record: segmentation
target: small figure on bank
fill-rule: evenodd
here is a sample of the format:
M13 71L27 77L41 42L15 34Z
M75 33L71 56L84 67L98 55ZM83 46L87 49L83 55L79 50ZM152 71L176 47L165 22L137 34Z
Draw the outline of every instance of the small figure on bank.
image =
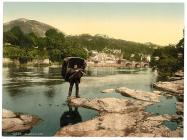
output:
M78 99L80 97L79 92L79 85L81 78L83 75L85 71L86 64L84 59L77 57L67 57L69 58L65 58L62 66L62 75L65 80L66 81L70 83L69 91L68 93L68 97L70 97L72 93L72 90L75 83L76 90L76 93L75 94Z

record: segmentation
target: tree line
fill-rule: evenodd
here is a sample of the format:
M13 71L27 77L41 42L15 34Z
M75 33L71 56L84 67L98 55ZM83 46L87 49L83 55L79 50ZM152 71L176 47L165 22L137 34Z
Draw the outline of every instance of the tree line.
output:
M71 56L78 56L86 59L87 57L87 53L85 49L79 46L72 46L68 45L68 43L65 39L65 35L61 32L59 32L55 29L50 29L45 33L45 37L40 37L36 36L33 32L26 34L24 34L18 26L15 26L9 31L3 33L3 40L4 46L3 53L4 57L7 57L13 59L18 59L21 63L25 63L33 59L41 59L48 58L53 62L62 62L63 58Z
M142 55L152 54L156 45L152 44L145 44L128 41L123 40L119 39L110 38L104 35L95 35L93 36L88 34L84 34L75 36L71 36L69 35L65 36L62 32L60 32L55 29L50 29L45 33L45 37L40 37L36 36L33 32L26 34L25 35L17 25L8 31L3 33L3 37L4 47L3 53L4 57L21 60L20 62L24 63L30 60L35 59L40 59L49 58L53 62L62 62L63 58L70 56L76 56L81 57L86 59L89 55L89 51L92 50L103 51L104 48L113 49L121 49L124 59L131 60L131 54L134 54L134 58L137 62Z

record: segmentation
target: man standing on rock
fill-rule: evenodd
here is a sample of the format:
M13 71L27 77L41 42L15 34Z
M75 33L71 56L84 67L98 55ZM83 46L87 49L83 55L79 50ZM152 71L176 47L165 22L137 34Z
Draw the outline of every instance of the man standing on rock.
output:
M69 58L65 58L64 61L62 68L62 75L64 79L70 83L69 91L68 93L68 97L71 97L72 91L74 85L75 83L76 89L76 98L80 98L79 91L79 85L81 78L83 75L85 71L86 64L84 59L76 57L67 57Z

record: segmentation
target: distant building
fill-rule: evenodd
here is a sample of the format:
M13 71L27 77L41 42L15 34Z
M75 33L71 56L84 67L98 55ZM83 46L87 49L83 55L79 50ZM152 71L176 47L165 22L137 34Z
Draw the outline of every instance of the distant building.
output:
M161 58L159 56L155 56L154 58L155 60L159 60Z

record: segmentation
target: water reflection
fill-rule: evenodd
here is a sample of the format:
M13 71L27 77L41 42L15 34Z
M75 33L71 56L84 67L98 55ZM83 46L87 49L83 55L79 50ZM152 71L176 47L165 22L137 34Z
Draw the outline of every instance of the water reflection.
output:
M3 86L6 87L11 88L15 87L17 88L29 86L40 85L53 85L62 84L63 82L63 81L60 74L60 68L44 67L26 67L10 65L9 67L4 67L3 70Z
M120 68L114 67L88 67L86 70L86 75L89 76L99 77L111 75L124 74L131 74L144 73L146 74L148 70L151 70L147 68L134 68L134 69L119 67Z
M45 93L46 97L51 98L55 96L55 90L54 86L49 86L47 91Z
M73 107L68 104L69 110L68 110L64 112L63 113L60 119L60 127L63 127L69 125L75 124L81 122L82 122L82 118L78 110L78 107Z

